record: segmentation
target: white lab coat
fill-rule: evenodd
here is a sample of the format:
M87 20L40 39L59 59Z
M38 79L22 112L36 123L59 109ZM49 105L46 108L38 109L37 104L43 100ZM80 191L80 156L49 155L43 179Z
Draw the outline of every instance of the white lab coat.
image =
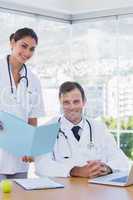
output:
M0 111L4 111L13 114L27 122L28 122L28 118L33 118L40 117L44 115L43 104L41 90L39 81L34 74L30 71L28 67L27 68L27 74L29 85L27 90L25 79L22 79L16 88L13 77L12 76L13 91L13 95L11 92L11 88L9 76L8 67L6 57L4 59L0 60ZM11 174L23 172L26 172L28 168L28 164L25 163L21 161L21 158L18 158L6 151L2 149L0 149L0 174ZM23 68L20 73L21 73L21 77L25 75L25 72Z
M91 125L93 138L94 148L90 149L88 146L90 142L90 130L88 124L84 118L78 125L82 128L81 129L79 133L81 135L80 138L79 142L76 140L71 130L74 125L64 117L62 117L61 120L61 130L66 134L68 138L68 142L62 134L60 134L59 139L57 139L54 149L54 152L50 153L46 155L38 156L35 160L36 174L40 176L46 176L65 177L69 176L69 173L71 169L75 166L82 166L86 164L86 161L100 159L114 170L118 169L121 170L127 170L129 166L128 165L128 159L122 151L118 148L117 147L115 141L113 137L108 131L106 127L102 122L98 122L93 120L89 120L89 121ZM68 157L70 158L65 158L63 157Z

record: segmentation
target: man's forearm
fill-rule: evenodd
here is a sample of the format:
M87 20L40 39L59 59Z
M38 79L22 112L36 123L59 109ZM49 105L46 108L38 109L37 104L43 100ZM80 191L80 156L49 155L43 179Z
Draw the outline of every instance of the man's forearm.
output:
M85 166L81 167L76 166L72 168L70 172L70 176L77 177L89 177L87 178L94 176L92 175L96 176L100 176L105 175L112 173L112 169L107 165L104 166L104 171L99 174L99 170L97 174L94 174L93 171L89 170L89 167L88 170Z

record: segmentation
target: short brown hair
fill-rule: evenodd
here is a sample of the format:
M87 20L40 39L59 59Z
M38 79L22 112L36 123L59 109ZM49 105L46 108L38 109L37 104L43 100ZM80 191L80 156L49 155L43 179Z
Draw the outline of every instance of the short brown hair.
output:
M80 91L82 98L82 99L84 102L86 98L85 95L84 90L80 84L76 82L67 81L62 84L61 85L59 88L59 97L60 99L61 95L71 91L75 89L78 89Z

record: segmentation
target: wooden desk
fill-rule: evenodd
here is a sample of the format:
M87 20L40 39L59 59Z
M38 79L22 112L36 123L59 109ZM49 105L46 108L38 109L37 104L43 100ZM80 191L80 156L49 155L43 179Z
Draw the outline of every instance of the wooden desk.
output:
M83 178L69 178L63 179L65 178L55 179L57 181L64 184L66 188L56 189L51 189L37 190L27 191L22 188L14 183L13 186L13 190L11 194L3 194L0 190L0 200L116 200L114 199L121 200L133 200L133 186L125 187L119 187L107 186L92 184L88 184L87 179Z

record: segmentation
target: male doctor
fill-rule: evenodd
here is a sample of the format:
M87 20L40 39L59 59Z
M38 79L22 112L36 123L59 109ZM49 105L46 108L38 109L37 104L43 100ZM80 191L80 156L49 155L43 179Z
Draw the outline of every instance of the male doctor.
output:
M59 93L59 98L61 107L63 111L63 115L58 120L60 124L60 128L59 132L54 149L54 151L46 155L39 156L35 160L36 174L40 176L66 177L70 176L79 177L86 177L90 178L104 175L112 173L115 169L123 170L128 168L128 159L121 150L117 147L114 139L112 135L108 131L106 127L103 123L93 120L89 120L83 115L83 111L86 101L86 99L83 88L76 82L65 82L60 86Z

